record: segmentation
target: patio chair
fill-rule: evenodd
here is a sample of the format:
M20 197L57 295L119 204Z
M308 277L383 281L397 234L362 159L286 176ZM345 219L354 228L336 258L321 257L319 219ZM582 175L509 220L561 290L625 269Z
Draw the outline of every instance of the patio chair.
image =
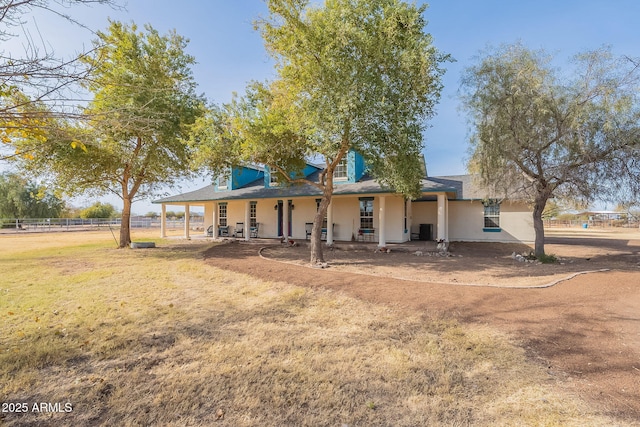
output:
M258 237L259 227L259 223L256 223L254 227L250 227L250 237L252 238L256 238Z
M228 237L229 235L229 226L219 226L218 229L218 235L221 237Z
M327 223L323 224L323 228L321 230L321 240L326 240L327 238L327 232L328 228L327 227ZM335 223L333 223L332 226L332 232L335 236Z
M239 237L244 237L244 224L243 222L239 222L237 223L236 224L234 233L234 237L238 238Z
M309 240L312 232L313 224L314 223L305 223L305 231L306 235L304 239Z
M206 235L208 236L206 237L213 237L213 225L210 225L207 229Z

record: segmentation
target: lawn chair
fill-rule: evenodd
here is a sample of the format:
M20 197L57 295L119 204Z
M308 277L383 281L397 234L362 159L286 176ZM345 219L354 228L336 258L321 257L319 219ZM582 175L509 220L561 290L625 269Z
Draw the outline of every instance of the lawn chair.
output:
M256 223L254 227L250 227L250 237L253 238L257 238L258 236L259 227L259 223Z
M236 224L234 233L234 237L238 238L239 237L244 237L244 224L243 222L239 222L237 223Z
M305 223L305 231L306 235L305 239L308 240L309 240L312 232L313 227L313 223Z
M218 235L221 237L228 237L229 235L229 226L219 226L218 229Z
M207 229L206 235L208 236L206 237L213 237L213 225L210 225Z

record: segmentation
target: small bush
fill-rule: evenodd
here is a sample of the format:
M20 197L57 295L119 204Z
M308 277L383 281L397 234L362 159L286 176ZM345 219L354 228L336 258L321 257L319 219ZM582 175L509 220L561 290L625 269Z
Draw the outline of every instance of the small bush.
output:
M538 261L539 261L544 264L549 264L556 263L558 262L558 258L553 254L544 254L538 257Z

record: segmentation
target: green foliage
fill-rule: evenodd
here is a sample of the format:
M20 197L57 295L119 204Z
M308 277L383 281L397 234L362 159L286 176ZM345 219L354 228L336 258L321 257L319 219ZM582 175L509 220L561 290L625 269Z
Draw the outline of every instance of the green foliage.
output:
M65 203L45 188L27 180L15 174L0 174L0 218L44 218L59 217L65 206Z
M133 200L154 194L155 190L191 174L190 163L191 152L185 142L197 117L203 113L203 99L195 94L195 84L190 67L196 60L184 51L187 41L174 32L162 36L149 25L141 32L135 24L127 25L112 21L107 32L98 32L93 54L83 57L82 61L86 66L91 78L84 81L85 88L93 94L93 99L84 110L88 122L78 123L60 123L48 136L47 144L39 144L33 158L22 163L32 170L52 175L58 187L71 194L83 193L92 195L117 194L123 201L123 224L128 224ZM120 246L125 247L131 241L127 225L121 228Z
M577 56L573 81L565 81L551 65L551 57L543 51L531 51L519 43L489 51L477 64L467 69L463 82L463 102L469 114L472 128L469 169L479 175L490 196L510 196L517 190L519 197L528 198L534 208L534 224L536 231L536 255L544 254L544 231L542 225L542 213L550 197L557 197L584 202L592 200L605 191L615 174L606 172L620 167L614 167L631 147L637 146L639 107L637 86L640 69L627 58L615 59L609 50L602 49Z
M107 203L96 202L91 206L80 211L80 217L85 219L92 218L114 218L116 213L115 207L111 204Z
M370 170L383 184L407 196L418 196L421 176L422 133L427 121L433 114L441 90L442 62L450 60L433 46L431 36L425 32L426 21L423 17L426 6L418 7L399 0L333 0L318 6L304 0L268 0L269 17L256 23L263 36L267 49L276 60L278 77L271 83L252 83L243 97L236 97L229 103L212 109L196 126L198 131L192 142L199 149L198 164L207 166L216 174L224 173L228 165L246 162L266 163L284 181L313 184L324 193L319 212L325 212L333 192L333 172L349 150L356 150L364 156ZM298 176L308 158L322 158L326 166L316 183ZM319 242L319 233L313 231L311 240ZM320 230L318 215L314 230Z
M549 264L556 263L558 262L558 258L553 254L542 254L537 257L537 260L544 264Z

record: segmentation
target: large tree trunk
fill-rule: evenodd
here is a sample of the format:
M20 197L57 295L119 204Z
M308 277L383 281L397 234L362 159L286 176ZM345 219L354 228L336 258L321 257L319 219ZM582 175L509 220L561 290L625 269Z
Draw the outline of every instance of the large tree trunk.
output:
M132 203L129 198L123 198L123 206L121 222L119 248L124 248L129 246L131 242L130 225L131 211Z
M317 265L325 262L323 254L322 243L321 238L323 221L330 203L332 194L325 189L319 207L314 218L312 231L310 239L310 265ZM331 226L329 223L327 227Z
M545 242L544 231L544 225L542 215L549 197L546 191L537 195L534 202L533 217L533 222L535 234L535 240L534 253L537 258L545 255L545 251L544 246Z

